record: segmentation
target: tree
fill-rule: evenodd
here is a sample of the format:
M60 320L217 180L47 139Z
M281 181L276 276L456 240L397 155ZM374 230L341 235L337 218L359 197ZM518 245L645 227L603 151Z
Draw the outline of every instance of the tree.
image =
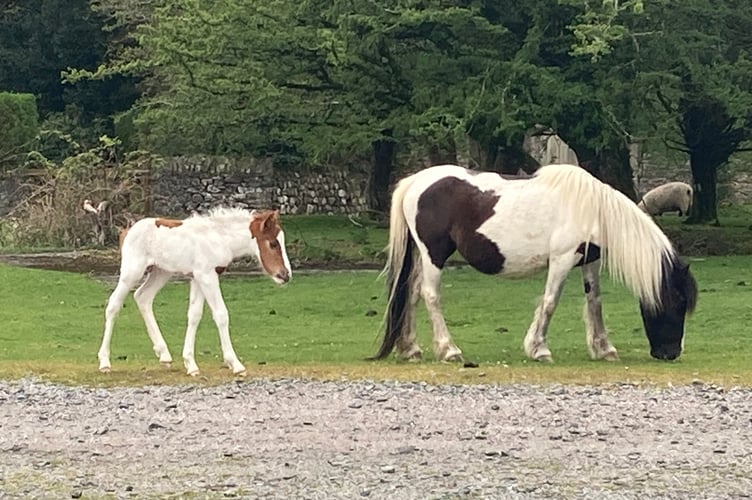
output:
M717 211L717 171L726 164L734 153L746 150L752 135L752 61L748 58L752 47L752 17L745 3L734 0L709 3L704 0L685 2L669 0L663 3L648 6L652 28L661 28L645 44L648 55L644 64L653 71L645 71L645 78L652 87L652 93L659 108L668 116L669 124L662 132L667 147L688 153L694 186L694 199L688 223L718 222ZM661 23L657 21L670 15L673 23ZM702 13L703 23L696 23L698 12Z
M62 84L60 73L69 67L94 68L103 61L108 41L106 36L101 30L102 20L90 10L89 0L26 0L5 2L0 8L0 89L34 94L37 98L39 113L43 119L54 113L63 113L67 106L75 106L83 124L88 125L98 118L106 118L116 111L125 109L131 105L135 96L132 83L120 77L104 82L81 82L74 86Z

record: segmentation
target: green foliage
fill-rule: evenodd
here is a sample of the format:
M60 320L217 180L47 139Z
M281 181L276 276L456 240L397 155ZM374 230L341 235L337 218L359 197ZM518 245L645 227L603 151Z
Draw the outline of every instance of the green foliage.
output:
M20 2L1 2L0 7L0 89L31 93L38 97L39 114L44 118L50 113L63 112L66 106L76 104L84 112L83 121L87 123L98 118L105 119L113 112L130 107L135 97L134 81L118 76L107 81L81 82L75 85L64 85L60 76L62 71L69 67L91 69L101 63L107 50L108 36L102 29L103 19L91 12L89 0L25 0Z
M37 150L29 154L27 166L45 169L26 185L27 196L13 211L10 218L1 231L4 235L0 243L16 247L62 247L75 248L97 244L111 244L116 241L119 229L127 226L134 213L143 214L148 212L149 193L145 191L143 177L157 171L162 165L161 157L142 151L128 152L122 158L119 151L120 141L107 136L101 136L97 146L66 157L58 163L47 158ZM95 208L103 201L106 208L98 215L84 211L83 204L87 198Z
M31 142L37 134L38 126L38 117L35 97L30 94L19 94L7 92L0 92L0 114L3 118L0 124L0 167L7 163L18 165L17 157L28 150Z

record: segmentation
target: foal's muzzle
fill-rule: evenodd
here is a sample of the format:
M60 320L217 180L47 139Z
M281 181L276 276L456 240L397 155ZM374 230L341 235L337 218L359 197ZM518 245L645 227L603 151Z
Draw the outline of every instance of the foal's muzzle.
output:
M285 269L276 273L273 277L274 280L279 284L283 284L289 282L291 278L290 272L289 271Z

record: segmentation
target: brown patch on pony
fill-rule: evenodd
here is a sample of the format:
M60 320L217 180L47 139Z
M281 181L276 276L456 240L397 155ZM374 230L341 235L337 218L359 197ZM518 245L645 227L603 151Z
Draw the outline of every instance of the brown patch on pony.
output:
M286 282L288 273L285 264L281 246L277 240L277 237L282 229L279 223L279 210L256 210L249 226L252 237L257 241L259 252L259 260L262 267L267 274L271 276L285 277Z
M174 219L160 218L156 218L155 223L156 227L160 227L164 226L170 228L180 227L183 223L183 221Z
M451 254L457 249L476 270L488 274L496 274L502 271L506 259L496 244L477 232L478 228L494 214L494 208L500 196L492 191L483 191L464 180L453 177L448 177L438 181L428 188L419 198L416 225L418 236L427 247L432 263L441 269Z

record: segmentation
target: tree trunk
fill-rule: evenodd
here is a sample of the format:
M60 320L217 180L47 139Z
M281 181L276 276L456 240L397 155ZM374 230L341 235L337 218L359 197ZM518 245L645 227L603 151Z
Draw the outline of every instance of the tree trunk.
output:
M389 188L393 170L395 153L395 144L393 140L389 138L391 135L391 131L384 131L385 138L380 139L372 143L373 156L372 157L372 167L369 176L367 190L367 203L369 209L379 213L387 214L389 207Z
M589 154L586 150L583 155L576 147L573 148L578 155L580 165L600 180L621 192L634 201L638 198L635 188L630 160L629 150L626 148L619 148L615 150L611 150L610 154L604 151L594 152Z
M686 221L689 224L699 224L708 223L719 224L717 212L717 176L718 166L708 164L702 160L701 155L697 155L690 153L690 162L693 179L693 197L690 215Z

